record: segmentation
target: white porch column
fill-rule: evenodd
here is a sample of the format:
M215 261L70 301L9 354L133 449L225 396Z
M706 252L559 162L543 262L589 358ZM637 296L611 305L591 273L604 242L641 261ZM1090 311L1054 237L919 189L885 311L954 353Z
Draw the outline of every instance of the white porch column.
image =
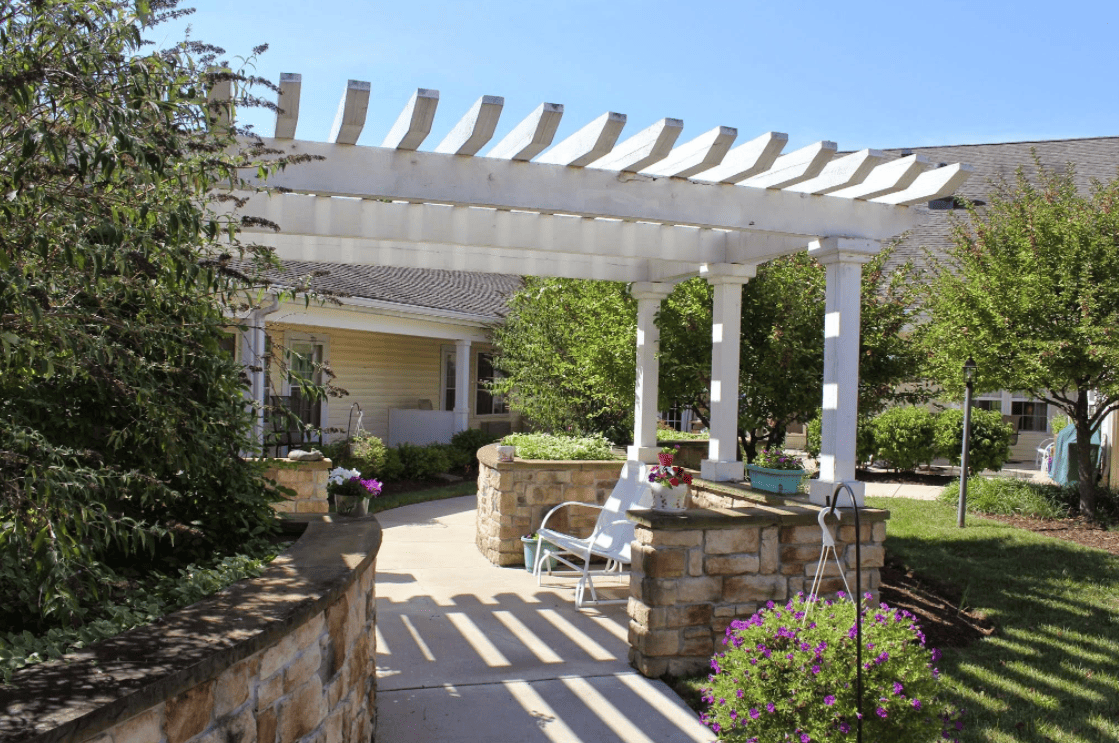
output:
M470 382L471 340L456 340L455 375L454 434L469 428L469 414L471 393Z
M860 332L862 265L870 260L880 249L879 242L832 237L812 241L808 253L826 267L826 280L824 370L822 412L822 434L819 478L810 482L810 502L827 505L835 488L840 483L847 483L851 488L859 506L863 505L865 485L855 480ZM845 494L840 494L839 506L849 506L849 500Z
M671 292L673 285L664 283L636 282L631 285L631 294L638 302L636 352L636 380L634 434L634 443L627 450L628 459L656 464L658 450L656 434L658 415L659 371L659 353L660 335L655 323L655 316L661 302Z
M712 335L712 367L710 397L710 434L708 458L701 461L701 477L714 481L736 481L744 478L744 463L739 460L737 433L739 385L742 285L756 274L756 266L718 264L705 266L700 272L714 288Z

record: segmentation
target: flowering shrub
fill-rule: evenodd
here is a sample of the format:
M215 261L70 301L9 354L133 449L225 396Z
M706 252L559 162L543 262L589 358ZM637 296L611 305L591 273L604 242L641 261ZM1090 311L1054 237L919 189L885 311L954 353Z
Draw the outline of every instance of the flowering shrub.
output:
M783 450L779 448L763 448L757 455L753 464L757 466L769 469L786 470L796 470L803 469L803 463L799 457L785 454Z
M650 469L648 477L648 482L676 487L682 484L691 484L692 480L690 473L686 472L682 467L674 466L658 466L654 465Z
M840 601L809 599L802 594L782 608L770 602L747 621L735 620L728 629L724 640L727 650L711 659L710 687L703 691L708 710L701 719L725 741L747 743L786 741L855 741L857 720L855 668L855 606L840 593ZM947 710L938 700L938 673L934 665L940 653L925 647L925 638L912 614L884 606L872 611L863 606L863 740L896 743L930 743L937 735L952 741L962 727L958 713Z

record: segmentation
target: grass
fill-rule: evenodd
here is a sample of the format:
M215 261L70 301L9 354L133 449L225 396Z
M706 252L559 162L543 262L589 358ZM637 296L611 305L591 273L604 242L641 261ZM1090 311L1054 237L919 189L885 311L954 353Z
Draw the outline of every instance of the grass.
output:
M1057 540L989 520L971 518L966 529L955 528L955 509L942 503L868 498L869 504L891 510L886 549L919 574L957 583L964 591L969 609L981 611L1000 625L996 634L962 650L945 649L940 668L956 704L968 710L964 741L1088 743L1119 741L1119 558L1108 553Z
M369 513L376 513L411 504L452 498L476 494L477 490L477 483L473 480L468 480L450 485L383 496L369 500Z

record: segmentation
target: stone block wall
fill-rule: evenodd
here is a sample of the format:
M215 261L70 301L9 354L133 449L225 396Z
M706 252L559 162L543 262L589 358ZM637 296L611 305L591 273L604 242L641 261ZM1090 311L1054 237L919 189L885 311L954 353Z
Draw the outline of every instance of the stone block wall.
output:
M651 511L630 512L630 517L637 523L628 607L631 664L647 677L703 673L733 619L746 619L769 600L781 603L810 589L821 552L822 535L817 520L819 507L799 504L773 505L756 504L745 508L698 508L682 514L661 514ZM884 564L887 511L863 508L860 513L861 527L862 589L877 603L880 567ZM855 527L852 513L847 512L837 528L830 522L850 588L855 589ZM832 594L844 588L837 562L829 556L819 594Z
M14 676L12 686L0 688L0 741L66 741L74 743L369 743L374 737L376 721L375 612L374 571L381 535L377 521L371 517L337 523L311 522L302 538L259 578L242 581L197 604L164 617L159 623L131 631L56 661L23 669Z
M266 459L265 478L295 491L294 495L274 504L274 509L279 513L324 514L329 512L329 504L327 490L328 473L334 466L329 458L318 461L296 461L284 458Z
M479 449L476 543L482 554L496 566L524 565L523 550L520 538L534 532L550 509L566 501L602 505L618 481L624 461L589 461L516 460L512 462L498 462L496 444ZM549 522L549 527L580 536L589 535L598 516L598 509L569 507L557 513Z

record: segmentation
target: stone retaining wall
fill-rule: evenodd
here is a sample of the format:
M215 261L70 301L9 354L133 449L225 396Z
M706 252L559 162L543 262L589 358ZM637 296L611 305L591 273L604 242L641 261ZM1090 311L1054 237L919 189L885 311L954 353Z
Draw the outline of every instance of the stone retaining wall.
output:
M324 514L329 513L329 504L327 492L328 473L334 466L329 458L318 461L297 461L284 458L273 458L265 461L267 465L263 476L281 486L294 489L295 495L273 505L274 509L279 513Z
M494 564L501 566L524 565L521 537L533 533L551 508L566 501L601 505L607 500L620 475L624 461L562 461L517 459L513 462L498 462L496 444L478 450L479 468L477 502L477 545L482 554ZM584 537L592 530L598 515L597 509L573 507L561 510L549 522L549 527Z
M274 561L262 577L240 582L191 607L60 660L22 669L0 693L0 742L18 741L92 743L369 743L375 731L375 560L382 534L374 517L333 522L324 520L308 524L305 533L293 547Z
M629 512L637 524L631 576L631 597L628 605L631 664L647 677L702 673L721 644L730 621L747 618L768 601L784 602L802 591L809 592L821 551L821 532L817 522L818 506L788 502L784 505L755 504L739 508L698 508L679 515L642 511ZM884 563L887 510L861 509L862 590L871 592L876 606L879 583L879 569ZM855 589L854 517L848 511L834 535L851 589ZM843 583L834 559L829 559L820 595L843 590ZM704 500L704 487L701 483L695 500Z

